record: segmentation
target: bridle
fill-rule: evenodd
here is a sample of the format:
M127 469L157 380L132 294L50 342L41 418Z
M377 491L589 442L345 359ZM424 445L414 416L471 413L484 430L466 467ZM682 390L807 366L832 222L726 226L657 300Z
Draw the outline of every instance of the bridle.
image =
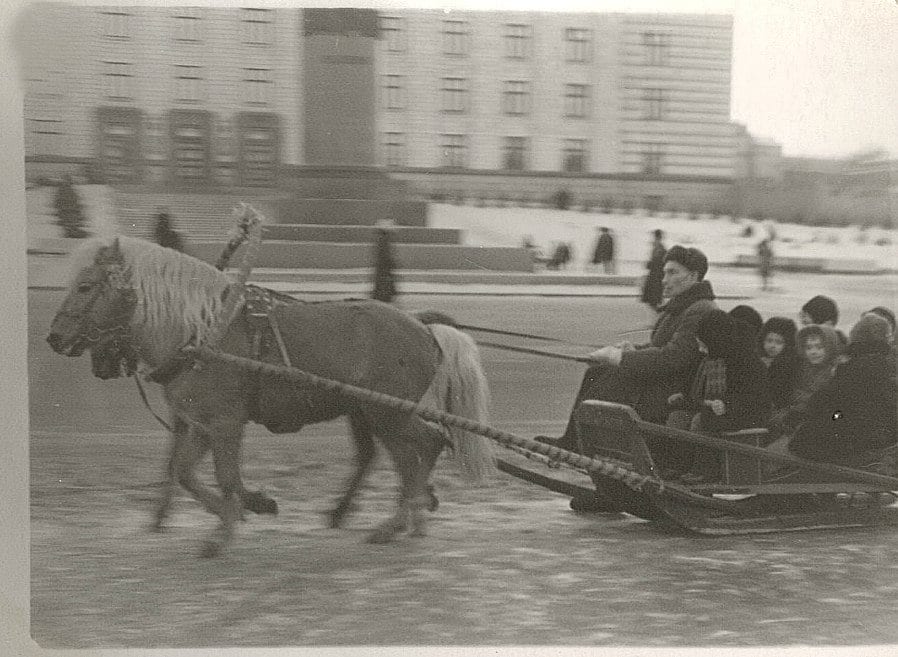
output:
M130 331L129 324L137 302L136 293L128 283L126 273L121 265L114 264L104 267L105 275L101 283L94 291L85 306L77 312L65 309L61 310L60 315L74 320L81 329L77 335L77 341L93 346L113 342L130 347ZM120 311L112 318L113 324L102 328L87 315L99 299L107 292L107 288L114 292L118 292L121 296L117 304L122 306Z

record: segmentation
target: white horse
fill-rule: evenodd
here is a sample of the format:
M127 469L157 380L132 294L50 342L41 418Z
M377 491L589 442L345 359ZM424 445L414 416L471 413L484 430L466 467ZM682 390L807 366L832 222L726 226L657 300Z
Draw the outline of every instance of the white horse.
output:
M385 542L409 527L414 535L425 534L423 509L434 503L427 482L441 449L450 446L467 474L477 481L495 470L493 451L489 439L457 428L446 429L410 413L349 399L274 376L253 374L222 362L199 364L181 355L184 345L212 345L229 354L253 358L254 326L241 311L243 289L222 272L199 260L136 238L122 237L111 240L93 240L76 254L72 287L52 323L48 341L59 354L77 356L90 349L96 374L105 378L133 373L139 362L152 369L163 386L172 419L173 436L164 492L156 514L156 527L162 527L177 481L222 520L214 536L205 543L204 554L214 555L232 539L234 522L240 513L239 498L250 509L259 494L245 491L240 478L240 450L245 425L250 419L276 432L293 432L306 425L347 415L356 447L356 468L341 499L330 514L331 526L339 526L375 456L374 435L380 439L391 455L400 479L400 499L396 513L373 532L371 542ZM392 306L374 301L340 301L304 303L281 297L270 310L292 367L486 423L490 397L476 345L469 336L446 324L425 325ZM201 484L194 474L194 465L211 448L220 496ZM257 357L267 362L281 364L280 350L273 348Z

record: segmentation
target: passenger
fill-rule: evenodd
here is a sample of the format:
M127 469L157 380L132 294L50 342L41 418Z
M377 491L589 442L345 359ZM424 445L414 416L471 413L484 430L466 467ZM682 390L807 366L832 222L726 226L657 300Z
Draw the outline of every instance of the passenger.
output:
M593 351L589 357L596 363L588 368L574 402L574 408L584 399L599 399L633 406L642 419L663 424L667 416L666 400L671 394L682 390L700 358L695 332L701 318L716 307L712 285L704 279L708 269L707 257L699 250L676 245L667 252L664 263L663 292L668 301L662 308L647 344L635 346L627 342ZM537 440L577 451L572 410L565 433L558 439L539 436Z
M789 403L796 384L796 380L801 364L801 357L797 354L795 345L797 328L793 320L783 317L772 317L763 325L760 335L760 356L767 369L770 398L775 412Z
M770 425L771 431L775 436L791 435L797 427L805 418L806 409L811 396L831 379L836 362L842 351L840 343L834 329L827 325L809 325L802 328L797 335L797 348L801 361L795 386L787 404L783 405L773 413Z
M719 433L766 426L770 418L771 407L765 369L756 352L756 341L748 331L739 331L738 323L722 310L712 310L701 319L696 332L699 348L705 355L699 365L688 389L670 396L668 402L673 410L668 417L667 426L707 433ZM692 483L719 477L719 452L707 448L695 447L691 471L682 480Z
M890 351L889 338L892 332L887 320L869 312L863 316L851 330L847 361L838 366L832 378L812 395L807 405L806 417L787 446L791 453L804 458L862 467L870 466L879 460L881 449L898 444L898 385L895 380L894 370L887 357Z
M891 310L882 306L877 306L865 312L862 316L870 314L876 315L885 319L888 323L890 328L889 339L890 344L894 343L896 328L896 316Z
M760 332L764 322L762 317L758 311L749 305L742 304L734 307L727 313L735 320L741 322L752 329L756 337Z
M838 323L839 315L838 308L834 300L826 296L818 295L811 299L802 306L799 316L800 323L804 326L815 324L818 325L827 325L835 328ZM846 346L848 342L847 338L841 331L837 330L836 333L842 346Z

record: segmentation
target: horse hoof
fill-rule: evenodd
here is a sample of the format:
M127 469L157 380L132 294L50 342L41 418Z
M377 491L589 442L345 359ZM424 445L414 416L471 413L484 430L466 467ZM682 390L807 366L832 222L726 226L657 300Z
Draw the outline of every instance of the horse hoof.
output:
M221 550L221 546L214 541L209 540L204 542L200 551L200 558L213 558L219 556Z
M277 515L278 511L278 503L273 499L260 492L251 492L244 495L242 499L242 506L247 510L257 514L266 514Z
M368 544L386 544L392 542L395 536L395 530L384 528L376 530L370 534L367 540Z

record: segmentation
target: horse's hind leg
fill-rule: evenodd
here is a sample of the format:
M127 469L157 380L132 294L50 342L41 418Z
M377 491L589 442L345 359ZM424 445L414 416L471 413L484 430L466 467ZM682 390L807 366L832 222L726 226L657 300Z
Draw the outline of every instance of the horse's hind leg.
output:
M349 418L353 439L356 447L355 462L355 469L349 480L345 490L337 505L329 514L329 526L333 528L339 527L350 508L361 484L368 473L376 455L376 447L368 421L360 414L351 414Z
M391 541L397 533L405 530L411 522L411 531L413 535L425 535L425 521L424 510L432 504L428 486L429 475L443 444L443 436L439 430L416 417L412 417L401 431L391 437L382 437L385 445L392 457L400 480L400 493L397 511L395 515L380 525L369 537L369 543L383 543Z

